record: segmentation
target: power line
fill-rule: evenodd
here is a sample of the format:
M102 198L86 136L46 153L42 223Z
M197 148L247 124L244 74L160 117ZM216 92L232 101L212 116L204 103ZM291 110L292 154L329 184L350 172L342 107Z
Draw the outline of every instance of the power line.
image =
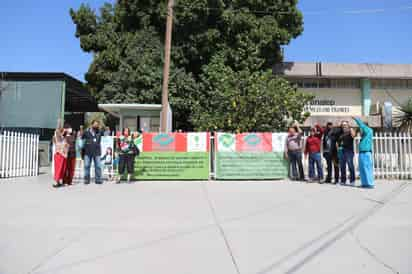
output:
M339 14L348 15L371 14L377 14L382 13L393 12L412 11L412 5L408 6L404 6L392 8L375 8L365 9L343 10L329 10L307 11L300 11L305 15L322 15ZM296 10L279 11L257 10L251 10L244 8L242 9L226 9L232 12L248 12L258 14L275 15L273 14L280 15L284 15L291 14L296 12ZM211 7L196 7L196 10L206 10L211 11L216 10L220 10L223 8ZM179 8L187 10L191 10L194 4L189 6L181 5L175 5L175 8Z

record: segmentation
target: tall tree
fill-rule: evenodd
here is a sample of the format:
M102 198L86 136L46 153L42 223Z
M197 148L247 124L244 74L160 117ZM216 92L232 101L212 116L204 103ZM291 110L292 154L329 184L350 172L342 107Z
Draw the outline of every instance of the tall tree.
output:
M171 104L175 114L175 120L181 122L177 126L182 129L203 128L210 122L198 112L210 113L228 103L224 101L216 101L212 96L226 87L216 85L215 78L211 77L212 60L219 59L219 65L231 70L231 77L247 77L248 80L237 78L237 81L243 80L260 88L273 90L260 90L270 96L282 96L284 85L275 85L270 81L276 81L265 72L282 59L281 46L287 44L303 31L302 15L296 6L298 0L262 0L258 1L244 0L179 0L175 6L172 49L172 62L170 88ZM119 0L113 5L105 3L98 14L86 5L81 5L78 10L70 10L71 17L76 26L76 34L84 51L93 53L94 59L85 78L89 86L100 102L133 102L160 103L160 98L163 57L163 42L166 13L166 1L152 0ZM296 98L302 99L298 93L287 93L293 102ZM267 114L280 117L278 111L268 109ZM234 108L235 115L248 115L242 110ZM248 102L248 96L244 104L250 109L255 102ZM256 122L254 129L259 130L267 129ZM255 77L262 74L266 77Z

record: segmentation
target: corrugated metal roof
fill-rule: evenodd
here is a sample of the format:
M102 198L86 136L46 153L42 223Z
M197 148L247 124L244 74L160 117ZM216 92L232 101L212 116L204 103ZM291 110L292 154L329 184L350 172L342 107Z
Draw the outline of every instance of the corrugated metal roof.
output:
M412 64L371 64L367 63L357 64L329 63L284 62L280 64L275 65L273 70L275 74L293 77L314 77L337 78L387 78L408 79L412 79Z

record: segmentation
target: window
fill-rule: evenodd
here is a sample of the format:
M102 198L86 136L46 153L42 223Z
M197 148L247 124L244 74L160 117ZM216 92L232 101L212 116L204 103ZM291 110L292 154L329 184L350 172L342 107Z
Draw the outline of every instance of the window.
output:
M371 87L375 89L377 89L384 88L383 79L372 79L371 82Z
M412 80L400 79L373 79L372 81L371 79L371 84L372 88L379 89L401 89L412 88Z
M319 88L328 88L332 85L330 85L330 80L328 79L320 79L319 78L318 83Z
M160 116L159 118L157 117L151 117L150 122L150 128L152 132L158 132L160 129Z
M360 81L357 79L332 79L331 82L331 87L334 88L360 88Z
M128 128L132 131L136 131L137 129L137 118L135 117L124 117L123 124L124 128Z
M318 88L318 80L316 79L304 79L303 87L306 88Z

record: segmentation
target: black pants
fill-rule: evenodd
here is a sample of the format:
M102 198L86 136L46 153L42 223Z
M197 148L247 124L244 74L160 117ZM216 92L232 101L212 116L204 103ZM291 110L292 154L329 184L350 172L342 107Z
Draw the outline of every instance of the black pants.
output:
M331 182L332 176L332 166L334 170L334 178L336 183L340 182L339 181L339 162L338 157L336 153L324 153L323 155L327 163L327 172L326 181Z
M123 175L125 171L125 170L127 166L127 170L128 174L133 174L134 172L134 158L135 158L133 154L120 154L119 157L119 167L118 169L119 175Z

